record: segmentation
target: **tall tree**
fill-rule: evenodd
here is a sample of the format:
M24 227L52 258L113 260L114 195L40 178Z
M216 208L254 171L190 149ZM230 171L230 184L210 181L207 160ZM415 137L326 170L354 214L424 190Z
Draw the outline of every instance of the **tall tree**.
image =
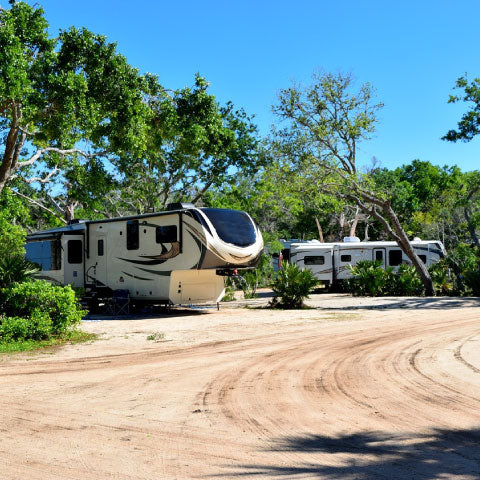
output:
M147 147L142 157L125 156L116 162L120 172L125 176L119 192L119 199L124 208L141 212L163 208L169 202L180 200L200 201L209 188L230 182L235 178L239 171L247 175L256 171L259 164L259 158L257 154L257 129L252 120L243 110L237 109L230 103L224 106L219 105L215 97L208 92L209 84L204 78L197 74L194 86L174 91L165 90L154 79L150 78L151 93L147 101L151 114L147 128Z
M467 75L457 78L455 88L464 92L458 95L450 95L448 103L456 103L462 101L468 104L468 108L467 112L463 114L457 126L456 130L450 130L441 139L453 142L461 141L468 142L474 139L480 132L480 78L475 78L469 82ZM478 211L478 193L480 189L480 171L475 171L468 176L460 193L459 202L463 208L465 217L471 237L472 241L480 251L480 242L476 230L480 225L478 214L473 214L474 210ZM477 205L473 205L476 199Z
M60 172L65 171L74 159L98 157L104 161L126 152L144 151L145 147L145 128L149 113L145 99L149 81L126 62L125 58L116 52L115 44L107 43L105 37L94 34L85 29L72 28L61 32L55 39L48 36L48 24L40 7L12 1L10 10L0 9L0 128L2 135L0 154L0 193L9 182L16 178L29 182L44 183L52 179Z
M314 75L312 85L302 88L295 85L280 92L278 104L273 108L279 117L290 122L289 135L294 137L301 135L307 137L310 144L309 161L317 167L320 188L333 194L338 195L354 203L365 213L379 221L389 236L394 239L415 267L423 282L427 296L434 294L432 280L425 266L414 250L392 206L392 200L383 192L377 190L370 176L359 171L357 163L357 148L360 141L368 140L375 129L378 111L383 105L375 101L373 88L368 84L363 84L358 91L352 93L353 81L351 75L326 73ZM324 180L327 174L330 178L333 174L337 179L332 183Z

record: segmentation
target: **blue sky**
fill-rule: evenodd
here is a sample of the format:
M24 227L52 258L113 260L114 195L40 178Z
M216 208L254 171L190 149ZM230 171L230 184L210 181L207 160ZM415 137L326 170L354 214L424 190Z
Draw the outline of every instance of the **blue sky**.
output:
M458 165L464 170L480 169L480 136L471 142L453 144L439 140L448 130L455 127L467 105L446 104L457 77L467 72L471 77L480 76L480 63L478 33L480 29L480 2L476 0L417 0L387 1L371 0L319 1L247 0L234 2L212 0L171 2L147 0L137 2L118 0L40 0L51 26L51 34L70 26L84 26L117 42L119 51L141 71L157 73L164 87L175 89L192 84L196 72L200 72L211 84L211 91L222 104L229 100L255 116L261 133L265 135L276 120L270 110L279 89L289 86L293 80L307 84L314 70L353 72L359 83L369 82L376 88L379 100L385 104L375 138L361 145L360 160L367 164L373 155L385 166L391 168L418 158L440 165Z

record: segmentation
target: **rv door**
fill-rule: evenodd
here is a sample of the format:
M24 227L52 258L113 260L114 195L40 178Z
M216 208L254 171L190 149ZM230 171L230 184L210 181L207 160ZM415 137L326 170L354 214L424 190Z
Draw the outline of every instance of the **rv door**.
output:
M385 248L375 248L377 249L373 249L373 253L372 254L373 258L371 259L375 262L376 261L380 261L381 263L381 267L385 269L386 267L386 252Z
M64 285L69 284L76 287L84 287L84 235L63 235L62 242L64 261Z

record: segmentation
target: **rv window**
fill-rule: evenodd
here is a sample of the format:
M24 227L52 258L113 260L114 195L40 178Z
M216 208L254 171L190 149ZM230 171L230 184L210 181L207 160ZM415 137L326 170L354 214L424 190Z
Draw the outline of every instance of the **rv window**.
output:
M26 255L26 259L39 265L43 271L61 270L61 245L60 240L54 239L56 240L49 240L37 242L30 242L25 245Z
M69 264L81 264L83 260L82 240L69 240L67 243L68 256L67 256Z
M126 238L127 244L127 250L135 250L139 249L139 224L138 220L127 221L127 234Z
M226 209L204 208L201 211L206 215L214 227L219 238L226 243L241 247L246 247L254 244L256 240L256 232L255 225L246 213L239 211Z
M98 256L103 256L104 254L104 241L103 239L99 239L97 243L98 251Z
M341 262L351 262L351 255L341 255Z
M418 256L425 265L427 261L426 255L420 254L422 255L418 255Z
M382 250L379 250L375 251L375 260L378 261L382 261L383 259L383 252Z
M325 261L325 257L323 256L305 256L304 259L304 264L307 265L324 265Z
M389 253L389 265L392 266L397 266L401 264L402 264L402 251L400 250L390 250Z
M171 243L177 241L177 225L170 225L168 226L160 226L156 228L156 243Z

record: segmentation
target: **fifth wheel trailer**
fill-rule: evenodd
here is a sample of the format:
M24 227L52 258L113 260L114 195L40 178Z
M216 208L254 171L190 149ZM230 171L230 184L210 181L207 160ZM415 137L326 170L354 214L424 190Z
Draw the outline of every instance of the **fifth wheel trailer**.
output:
M352 276L348 267L349 265L353 266L361 260L380 261L383 268L390 267L397 269L400 264L411 263L396 242L380 241L361 242L355 237L346 237L347 242L323 243L314 241L290 244L290 262L295 263L301 268L307 268L327 287L338 284ZM447 255L442 242L435 240L423 241L415 238L411 243L412 247L424 264L428 266L438 262Z
M140 303L190 304L218 302L224 294L224 277L234 274L235 270L255 267L258 263L263 247L262 236L254 221L247 213L228 209L196 208L190 204L172 204L167 211L126 217L89 221L80 221L64 227L33 233L27 237L26 258L41 265L41 272L36 276L59 284L85 288L88 295L96 301L111 297L115 290L128 290L131 300Z

